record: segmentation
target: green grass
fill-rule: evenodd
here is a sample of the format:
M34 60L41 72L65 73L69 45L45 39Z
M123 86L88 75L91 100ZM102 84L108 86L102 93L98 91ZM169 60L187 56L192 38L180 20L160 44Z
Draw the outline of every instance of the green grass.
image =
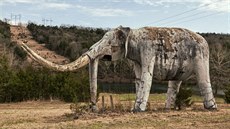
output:
M164 103L166 99L166 94L164 93L160 93L162 94L150 94L149 97L149 101L154 102ZM117 99L118 97L120 101L134 101L136 96L134 95L136 94L112 94L112 95L117 97ZM203 98L202 97L197 95L193 95L192 98L193 101L196 102L203 102ZM224 103L224 99L220 97L215 97L216 102L219 103ZM103 94L99 94L102 95L108 95L108 93L101 93Z
M166 97L165 94L150 94L149 97L149 101L152 101L161 102L165 101ZM120 95L116 95L119 97L120 101L124 101L135 100L136 96L135 94L118 94Z
M203 102L203 98L202 97L197 95L193 95L192 98L193 101L196 102ZM215 97L216 102L219 103L225 103L225 102L224 98L220 97Z

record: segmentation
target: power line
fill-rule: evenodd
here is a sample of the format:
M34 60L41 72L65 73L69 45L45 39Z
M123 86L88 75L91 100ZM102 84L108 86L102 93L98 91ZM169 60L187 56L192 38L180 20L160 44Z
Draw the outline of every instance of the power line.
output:
M205 4L202 6L195 8L194 8L190 10L186 11L173 15L170 16L156 21L152 22L151 22L145 25L149 25L154 23L158 23L169 19L177 17L190 12L197 10L201 8L206 7L215 3L220 2L218 1L215 2L207 4Z
M171 24L176 22L176 23L181 20L187 19L192 17L195 16L206 13L208 13L204 11L202 12L195 13L187 16L182 17L178 19L176 19L166 22L162 23L156 26L158 26L167 25L168 23ZM212 8L215 9L219 9L217 8ZM225 6L224 5L224 7L225 7Z
M216 12L218 13L214 13L207 15L203 16L192 19L187 20L178 22L172 24L170 25L174 25L180 23L188 22L201 19L204 18L215 15L220 14L225 12Z
M183 20L187 18L189 18L193 16L196 16L207 12L199 12L197 13L183 17L182 17L178 19L166 22L165 22L159 25L163 25L173 22L178 22L178 20Z

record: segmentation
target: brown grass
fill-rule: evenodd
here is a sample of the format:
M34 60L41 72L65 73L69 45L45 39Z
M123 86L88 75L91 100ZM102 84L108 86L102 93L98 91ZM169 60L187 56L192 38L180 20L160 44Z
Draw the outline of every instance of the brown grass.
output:
M51 102L39 102L27 102L7 104L0 104L0 128L12 129L13 128L19 129L21 128L25 129L38 128L51 128L55 129L62 128L67 128L71 129L80 128L91 128L95 129L108 128L125 128L123 129L130 128L177 128L205 128L209 129L226 128L230 128L230 105L222 103L218 104L219 108L218 111L210 111L203 109L202 103L197 102L190 108L185 109L181 111L163 111L164 103L162 102L151 102L151 108L149 111L141 113L135 113L120 111L122 112L112 111L108 110L103 113L94 113L86 112L80 115L78 119L74 119L74 117L70 109L70 103L65 103L57 101ZM124 107L125 102L116 100L115 101L120 103Z

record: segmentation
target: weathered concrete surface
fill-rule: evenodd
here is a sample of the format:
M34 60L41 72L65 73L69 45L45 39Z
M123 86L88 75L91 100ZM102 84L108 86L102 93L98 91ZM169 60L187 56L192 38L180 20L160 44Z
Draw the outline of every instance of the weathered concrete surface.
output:
M80 57L76 60L75 61L68 64L62 65L56 64L45 59L37 54L26 45L23 42L22 44L22 48L28 53L30 57L39 63L43 65L48 68L59 71L73 71L78 69L88 64L89 62L90 61L88 56L86 55L84 55Z
M167 98L165 108L167 109L171 109L171 107L175 105L176 97L176 95L179 91L180 86L182 82L183 81L169 81L168 84Z
M97 106L96 108L97 98L97 81L98 65L99 59L97 58L95 59L90 61L89 68L90 85L91 103L92 109L94 112L98 111Z
M135 106L136 110L145 110L146 102L148 97L149 91L149 85L152 85L146 82L151 82L153 77L159 80L169 80L169 88L167 94L166 108L170 108L175 102L175 97L177 92L179 92L179 86L181 82L187 79L194 73L196 73L197 79L198 84L204 97L204 104L205 108L216 108L215 100L214 100L211 87L209 73L209 51L208 45L204 38L197 34L186 29L176 28L162 28L147 27L133 30L129 33L126 43L126 57L131 60L137 65L140 65L141 69L141 84L137 83L139 90L137 93L137 98Z
M76 70L90 62L90 78L91 100L94 106L96 102L97 76L98 59L105 58L111 60L116 60L126 58L130 60L134 65L134 69L136 77L136 100L133 111L145 111L146 105L148 100L150 89L152 82L152 78L155 78L159 80L169 80L169 88L167 94L166 108L170 108L175 102L176 93L178 93L181 82L187 80L194 72L196 75L198 84L201 90L201 93L204 98L204 108L213 109L217 108L213 95L210 82L209 71L209 50L208 45L204 38L197 34L186 29L178 28L165 28L147 27L136 29L125 28L121 26L106 33L102 39L95 44L81 57L72 63L65 65L57 65L49 62L41 58L32 51L25 45L23 43L23 48L36 60L47 67L54 68L55 70L66 71Z

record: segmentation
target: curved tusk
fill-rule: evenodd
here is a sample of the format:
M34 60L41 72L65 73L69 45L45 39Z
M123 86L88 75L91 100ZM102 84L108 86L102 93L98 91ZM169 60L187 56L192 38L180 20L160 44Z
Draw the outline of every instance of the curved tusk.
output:
M76 60L68 64L62 65L56 64L49 61L40 56L32 50L25 44L23 43L20 44L23 46L21 46L28 54L32 59L46 67L52 69L56 71L73 71L78 69L86 65L90 62L90 57L89 59L88 55L83 55Z

